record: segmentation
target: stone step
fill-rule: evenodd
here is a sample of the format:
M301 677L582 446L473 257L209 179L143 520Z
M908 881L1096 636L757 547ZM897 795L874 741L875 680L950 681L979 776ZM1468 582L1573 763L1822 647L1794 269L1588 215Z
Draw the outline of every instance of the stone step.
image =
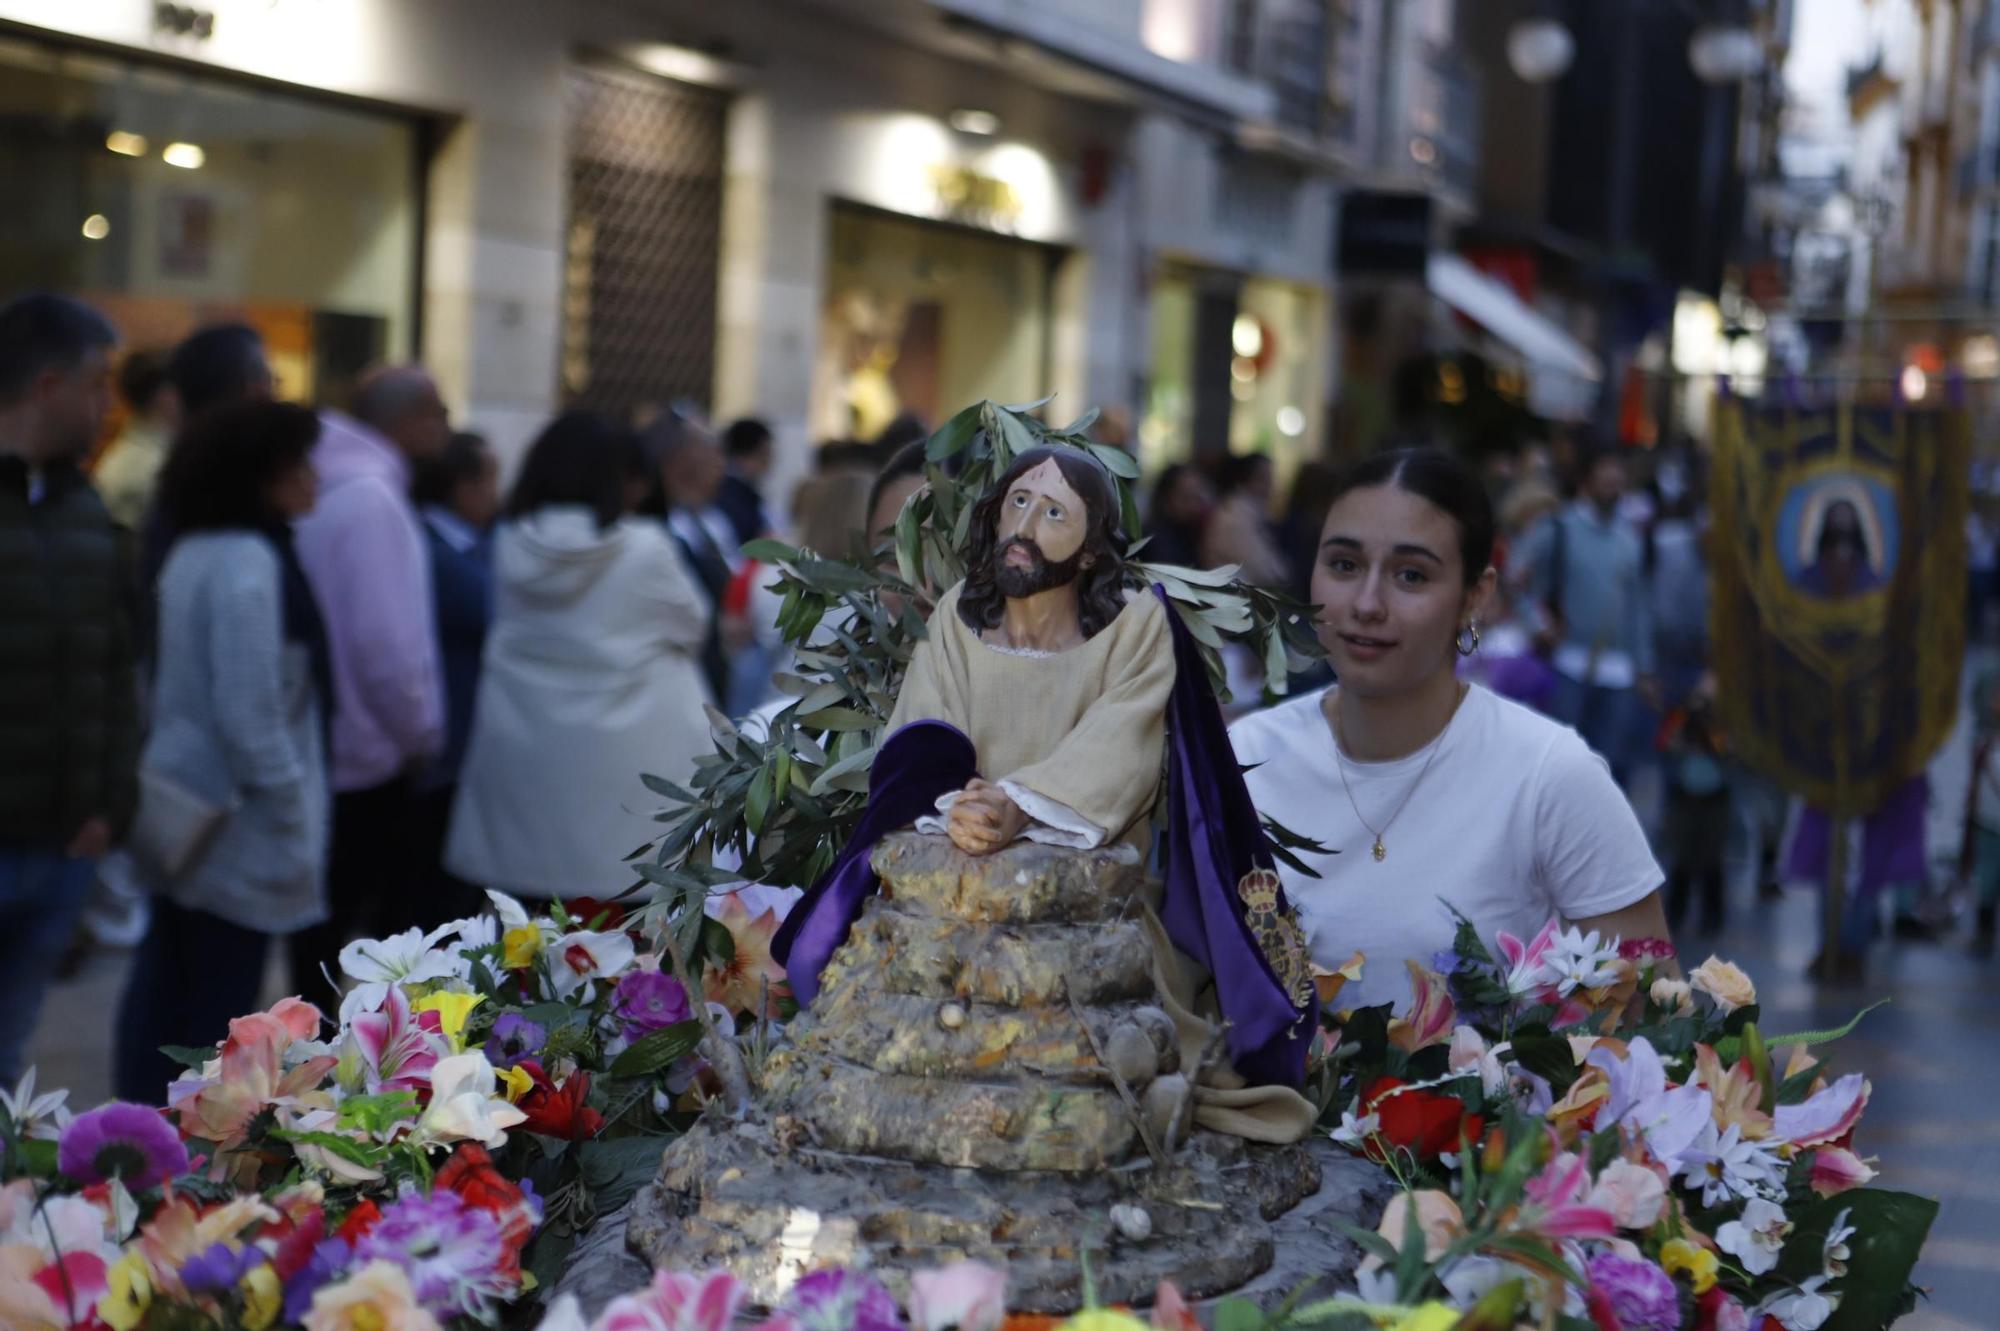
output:
M1078 1008L1096 1039L1095 1048L1069 1003L1023 1008L884 992L857 963L849 965L841 983L829 985L816 999L809 1019L796 1024L791 1043L802 1052L843 1059L883 1073L981 1080L1002 1070L1110 1085L1098 1048L1136 1092L1158 1074L1179 1069L1178 1032L1169 1016L1158 1007L1133 1003Z
M1085 1006L1150 999L1154 991L1150 949L1142 926L1131 920L1106 921L1083 926L1064 924L990 924L928 914L914 914L894 902L874 898L822 976L823 993L858 979L886 992L1025 1007L1074 1001Z
M974 1082L887 1073L802 1050L786 1048L771 1055L764 1074L772 1113L799 1121L815 1145L832 1150L950 1166L997 1170L1092 1171L1122 1163L1140 1148L1135 1122L1115 1091L1043 1080Z
M907 912L981 922L1019 924L1055 922L1087 923L1130 917L1133 896L1146 888L1143 873L1127 851L1103 850L1084 852L1020 841L986 857L965 856L944 836L898 833L884 838L874 851L870 863L883 881L882 892Z

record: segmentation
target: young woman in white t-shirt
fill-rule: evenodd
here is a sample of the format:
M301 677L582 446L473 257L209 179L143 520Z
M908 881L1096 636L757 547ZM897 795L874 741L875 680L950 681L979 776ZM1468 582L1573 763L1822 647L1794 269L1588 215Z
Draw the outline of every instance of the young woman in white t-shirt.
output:
M1471 920L1489 949L1502 929L1527 940L1552 916L1664 952L1669 932L1658 894L1663 877L1633 812L1606 765L1572 730L1455 676L1456 657L1476 649L1480 613L1495 589L1493 509L1478 479L1458 460L1432 449L1372 456L1344 476L1325 522L1311 590L1337 685L1243 718L1229 732L1260 811L1330 851L1300 856L1318 878L1281 866L1283 884L1304 925L1316 963L1336 968L1358 950L1367 956L1362 980L1342 991L1342 1007L1410 1002L1406 959L1426 964L1453 942L1455 923L1447 902Z

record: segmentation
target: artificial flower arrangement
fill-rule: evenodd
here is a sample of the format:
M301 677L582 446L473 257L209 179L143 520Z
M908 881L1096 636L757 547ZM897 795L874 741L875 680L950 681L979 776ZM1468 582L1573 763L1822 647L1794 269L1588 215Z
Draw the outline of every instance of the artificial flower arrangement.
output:
M538 917L497 893L490 914L345 949L346 993L329 1036L320 1010L296 998L234 1021L219 1047L176 1052L190 1065L161 1110L117 1102L71 1117L62 1092L0 1091L0 1328L46 1331L436 1331L447 1326L522 1325L595 1214L620 1206L655 1169L662 1144L711 1096L727 1096L791 1006L767 947L779 916L726 894L637 936L614 906L575 902ZM1866 1186L1874 1173L1852 1144L1870 1089L1858 1072L1835 1076L1809 1051L1844 1031L1764 1037L1748 977L1714 958L1683 981L1661 978L1643 950L1551 925L1527 943L1502 934L1497 961L1467 925L1433 966L1410 965L1414 1003L1332 1016L1314 1081L1333 1137L1380 1164L1400 1182L1350 1293L1266 1313L1245 1299L1223 1300L1209 1318L1218 1331L1380 1327L1403 1331L1680 1331L1813 1331L1886 1326L1915 1300L1908 1279L1935 1203ZM729 1276L664 1274L587 1325L572 1304L549 1309L545 1331L1000 1331L1005 1277L965 1265L915 1276L906 1311L862 1272L814 1272L752 1329ZM1199 1331L1179 1291L1163 1286L1152 1313L1153 1331ZM1146 1331L1128 1312L1092 1309L1068 1321L1068 1331ZM1354 967L1320 977L1328 1012ZM1011 1317L1004 1331L1053 1331L1054 1319Z
M1333 1018L1318 1086L1337 1139L1385 1166L1402 1186L1366 1247L1358 1295L1374 1306L1410 1308L1435 1299L1467 1313L1500 1285L1522 1284L1532 1325L1600 1331L1827 1331L1886 1327L1916 1302L1910 1274L1937 1208L1935 1201L1867 1186L1876 1172L1853 1146L1871 1086L1859 1071L1836 1075L1812 1052L1853 1028L1769 1037L1759 1030L1755 988L1740 968L1712 957L1682 980L1661 975L1658 952L1551 923L1526 943L1502 933L1497 960L1462 919L1453 948L1428 967L1409 962L1414 1002L1399 1016L1383 1006ZM1320 980L1330 1001L1346 978L1335 973Z
M72 1116L65 1091L37 1093L33 1073L0 1100L0 1321L9 1331L262 1331L282 1324L318 1331L433 1331L446 1325L490 1325L559 1272L577 1233L651 1177L668 1134L695 1114L716 1080L707 1054L734 1060L737 1027L779 1014L787 1000L767 943L778 919L724 896L685 931L692 945L650 954L615 906L577 901L534 918L515 900L494 892L491 912L433 929L349 944L340 959L349 987L330 1035L320 1009L295 997L234 1021L219 1047L170 1051L189 1066L158 1109L118 1101ZM701 975L698 1006L682 977Z

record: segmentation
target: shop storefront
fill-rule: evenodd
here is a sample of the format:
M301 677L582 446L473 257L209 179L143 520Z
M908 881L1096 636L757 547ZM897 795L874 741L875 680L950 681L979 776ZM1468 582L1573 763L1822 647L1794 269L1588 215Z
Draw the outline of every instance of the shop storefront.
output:
M0 291L46 286L76 293L108 312L132 347L167 346L201 323L230 318L250 322L265 335L284 395L305 400L335 398L364 364L414 352L419 274L421 129L413 120L171 67L23 38L0 37L0 179L34 182L0 209Z
M813 413L814 434L821 439L872 439L902 413L934 424L961 405L982 399L1011 402L1037 400L1051 385L1051 300L1063 252L1051 246L836 202L830 210L828 252Z

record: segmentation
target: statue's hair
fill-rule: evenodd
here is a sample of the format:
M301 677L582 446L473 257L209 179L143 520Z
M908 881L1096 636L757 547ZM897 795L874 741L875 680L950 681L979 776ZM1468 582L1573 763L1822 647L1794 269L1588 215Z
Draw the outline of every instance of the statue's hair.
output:
M1000 625L1005 599L998 586L999 565L996 555L1000 507L1020 476L1053 458L1064 478L1085 504L1087 521L1081 553L1092 560L1077 576L1080 628L1087 639L1113 622L1124 608L1124 555L1126 541L1116 483L1100 462L1081 448L1045 446L1024 451L976 504L971 517L966 575L957 606L960 619L976 633Z

